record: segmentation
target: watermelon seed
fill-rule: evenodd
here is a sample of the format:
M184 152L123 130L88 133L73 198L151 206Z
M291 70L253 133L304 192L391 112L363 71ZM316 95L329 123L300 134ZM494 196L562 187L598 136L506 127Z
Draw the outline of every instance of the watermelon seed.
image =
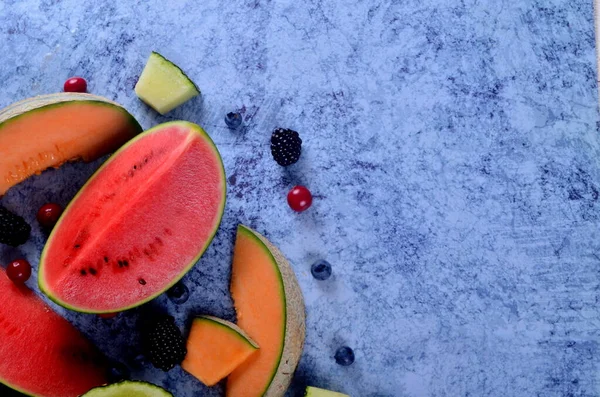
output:
M89 268L89 273L92 275L96 275L97 273L97 271L93 268Z
M79 244L75 244L74 247L75 248L77 249L81 247L80 246Z
M122 268L123 266L123 262L120 260L117 261L118 263L119 268Z
M129 264L127 260L123 260L123 266L127 267Z
M104 257L104 262L107 263L108 263L109 260L107 256Z
M133 168L134 170L137 169L137 165L134 165Z
M80 272L82 276L88 275L87 274L87 273L85 269L81 269Z
M141 278L137 280L139 281L138 282L142 285L146 285L146 281L142 278Z

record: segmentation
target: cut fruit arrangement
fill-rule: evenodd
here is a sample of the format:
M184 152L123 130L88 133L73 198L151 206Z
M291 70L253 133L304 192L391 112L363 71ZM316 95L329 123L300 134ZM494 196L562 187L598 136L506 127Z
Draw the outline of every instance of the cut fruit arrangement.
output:
M22 101L0 111L0 196L28 177L73 160L92 161L115 151L64 209L56 203L47 203L37 210L38 224L50 234L39 260L37 278L40 290L56 303L74 311L100 314L105 322L119 313L146 303L164 292L174 304L185 304L191 291L179 280L193 267L217 233L225 207L226 181L222 158L208 134L198 125L183 121L161 124L142 133L140 125L123 107L107 99L87 93L87 80L75 76L64 83L64 93L41 96ZM140 338L146 360L165 372L178 365L208 387L224 381L226 397L284 396L301 357L305 335L305 304L294 271L282 253L262 235L248 227L239 224L234 247L230 289L238 324L200 313L193 316L187 339L171 316L153 311L143 322ZM110 382L127 379L127 369L104 358L81 334L25 286L33 268L26 259L16 259L7 266L6 274L0 273L0 295L5 313L0 310L0 382L33 396L60 397L169 397L170 392L149 383L132 381ZM200 93L196 85L174 64L153 51L134 90L138 97L163 115ZM271 137L271 153L277 164L287 167L300 160L303 141L295 130L276 128ZM0 205L0 243L16 246L26 243L32 229L23 218ZM295 186L288 192L288 206L298 213L309 209L314 198L305 186ZM315 280L326 281L332 274L332 265L321 259L310 268ZM340 347L334 359L341 365L351 365L355 355L349 347ZM224 119L231 132L243 127L243 115L232 111ZM308 387L306 397L345 396L339 393Z

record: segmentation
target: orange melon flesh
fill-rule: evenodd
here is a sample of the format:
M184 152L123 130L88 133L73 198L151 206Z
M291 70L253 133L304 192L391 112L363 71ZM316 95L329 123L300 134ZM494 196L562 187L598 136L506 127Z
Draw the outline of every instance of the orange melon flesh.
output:
M5 194L8 189L31 176L51 167L57 167L65 162L78 159L90 161L113 151L141 131L141 127L123 108L108 102L92 100L74 100L64 102L52 103L29 111L27 106L23 107L24 113L11 117L0 123L0 196Z
M152 299L177 282L196 262L212 240L220 222L225 202L225 176L220 156L214 144L200 126L186 122L173 122L160 125L139 135L113 155L90 179L71 202L52 232L41 256L38 279L41 290L57 303L72 310L93 313L109 313L122 311L139 305Z
M232 373L228 379L226 391L226 395L232 397L262 396L270 384L277 370L282 354L285 337L286 319L286 301L282 277L275 260L269 250L254 234L244 227L239 227L234 250L232 270L231 291L237 315L238 326L246 331L260 346L260 350Z
M207 386L213 386L229 374L258 350L258 346L240 329L235 324L210 316L203 316L194 319L187 342L187 354L185 360L181 363L182 368L194 376Z

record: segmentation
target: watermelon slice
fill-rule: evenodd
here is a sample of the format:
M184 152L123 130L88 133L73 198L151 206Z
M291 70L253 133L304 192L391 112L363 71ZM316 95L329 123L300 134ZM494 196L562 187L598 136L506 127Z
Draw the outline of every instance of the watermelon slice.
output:
M30 290L25 287L18 287L7 278L4 270L0 269L0 339L0 382L26 394L44 397L77 397L90 389L106 383L105 360L89 341L82 336L71 324L54 312Z
M57 303L67 308L81 312L106 313L123 311L149 301L176 283L196 262L212 240L219 226L224 209L226 190L225 174L221 158L213 142L200 126L187 122L179 121L160 125L137 136L113 155L91 178L71 202L52 232L41 256L38 277L41 290Z

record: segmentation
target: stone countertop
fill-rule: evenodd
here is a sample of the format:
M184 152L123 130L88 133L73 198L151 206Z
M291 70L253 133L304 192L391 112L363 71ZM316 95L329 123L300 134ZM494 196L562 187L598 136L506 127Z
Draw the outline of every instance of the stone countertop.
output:
M353 396L600 396L599 346L600 232L600 156L593 9L589 1L340 1L149 1L5 0L0 2L1 106L33 95L60 91L67 76L82 75L89 80L89 91L116 100L129 109L146 128L167 120L184 119L200 123L211 135L222 153L228 178L228 202L220 232L197 266L183 279L192 291L189 302L177 306L162 296L156 301L174 314L183 329L192 313L207 313L231 319L235 316L227 290L235 226L246 223L269 237L288 256L298 276L307 304L307 345L289 395L296 396L305 384L340 390ZM138 363L136 310L108 320L59 309L109 355L128 364L134 377L166 386L178 397L223 395L220 387L207 389L179 368L165 374ZM1 202L35 224L32 240L18 249L0 248L1 262L24 254L36 268L45 237L34 222L35 209L48 200L66 204L99 163L71 164L31 179L9 192ZM151 50L157 50L180 65L201 88L203 95L162 118L138 100L132 89ZM269 133L278 125L299 131L305 143L301 162L285 170L275 164L269 152ZM312 209L297 215L288 208L284 195L295 183L307 185L316 196ZM310 263L321 257L333 263L333 278L322 283L310 277ZM237 109L244 113L245 130L233 133L223 125L224 113ZM355 349L356 361L350 368L336 365L332 355L341 344Z

